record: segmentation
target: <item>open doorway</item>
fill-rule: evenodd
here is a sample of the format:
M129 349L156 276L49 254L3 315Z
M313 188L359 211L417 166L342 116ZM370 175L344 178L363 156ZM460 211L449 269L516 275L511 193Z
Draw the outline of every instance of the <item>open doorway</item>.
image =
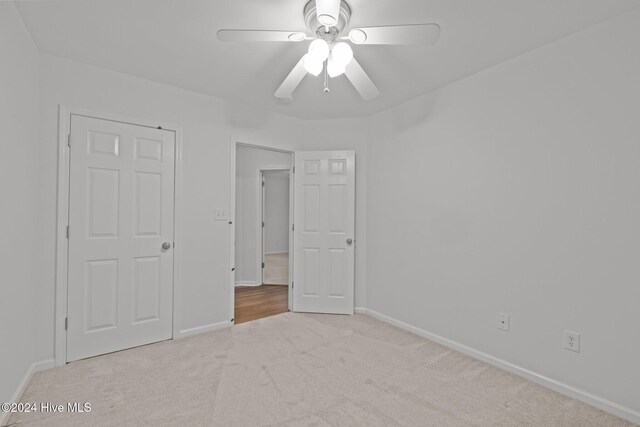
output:
M292 191L291 173L293 158L293 154L289 152L241 144L235 146L235 242L234 246L235 262L233 294L234 323L238 324L289 311L290 301L289 289L291 259L290 252L292 235L291 231Z
M283 170L262 170L262 252L263 256L262 285L274 285L287 286L289 282L289 260L290 186L290 172L288 168Z

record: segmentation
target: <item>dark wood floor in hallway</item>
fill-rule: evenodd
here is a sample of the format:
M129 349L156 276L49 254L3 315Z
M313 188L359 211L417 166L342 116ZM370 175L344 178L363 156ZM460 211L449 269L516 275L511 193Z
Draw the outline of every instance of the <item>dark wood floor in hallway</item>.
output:
M278 285L264 285L256 287L248 287L244 286L235 288L235 324L238 324L287 312L288 310L288 286Z

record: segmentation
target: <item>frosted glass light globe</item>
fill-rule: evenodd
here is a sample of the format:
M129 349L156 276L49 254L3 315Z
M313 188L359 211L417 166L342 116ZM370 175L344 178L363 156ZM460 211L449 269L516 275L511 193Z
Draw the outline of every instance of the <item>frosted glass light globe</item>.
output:
M323 66L323 61L318 60L317 58L310 54L305 54L303 61L303 66L306 71L314 76L318 76L322 72Z
M330 50L328 43L324 40L320 39L316 39L309 45L308 54L312 56L320 62L324 62L329 56Z
M333 56L331 56L328 61L327 66L327 71L328 75L332 78L342 75L345 71L345 66L344 66L333 59Z
M348 43L342 42L337 42L333 47L331 51L331 55L334 61L341 65L345 67L350 63L353 57L353 52L351 48Z

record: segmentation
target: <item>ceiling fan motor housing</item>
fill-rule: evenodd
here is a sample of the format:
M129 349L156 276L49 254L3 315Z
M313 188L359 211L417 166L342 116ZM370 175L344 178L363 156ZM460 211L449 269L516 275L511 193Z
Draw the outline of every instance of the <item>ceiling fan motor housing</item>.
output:
M332 41L347 28L351 17L351 7L343 0L342 0L340 6L338 23L332 27L327 27L319 22L317 18L316 7L316 0L311 0L306 5L304 9L304 17L306 25L310 32L328 41Z

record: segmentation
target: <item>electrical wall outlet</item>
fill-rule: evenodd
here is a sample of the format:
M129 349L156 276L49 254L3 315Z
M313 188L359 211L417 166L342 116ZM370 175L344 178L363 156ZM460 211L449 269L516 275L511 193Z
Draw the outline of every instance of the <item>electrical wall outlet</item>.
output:
M501 313L497 313L497 325L498 329L506 331L510 331L510 318L508 314Z
M565 330L563 339L564 347L565 349L576 352L580 353L580 334L576 332Z

